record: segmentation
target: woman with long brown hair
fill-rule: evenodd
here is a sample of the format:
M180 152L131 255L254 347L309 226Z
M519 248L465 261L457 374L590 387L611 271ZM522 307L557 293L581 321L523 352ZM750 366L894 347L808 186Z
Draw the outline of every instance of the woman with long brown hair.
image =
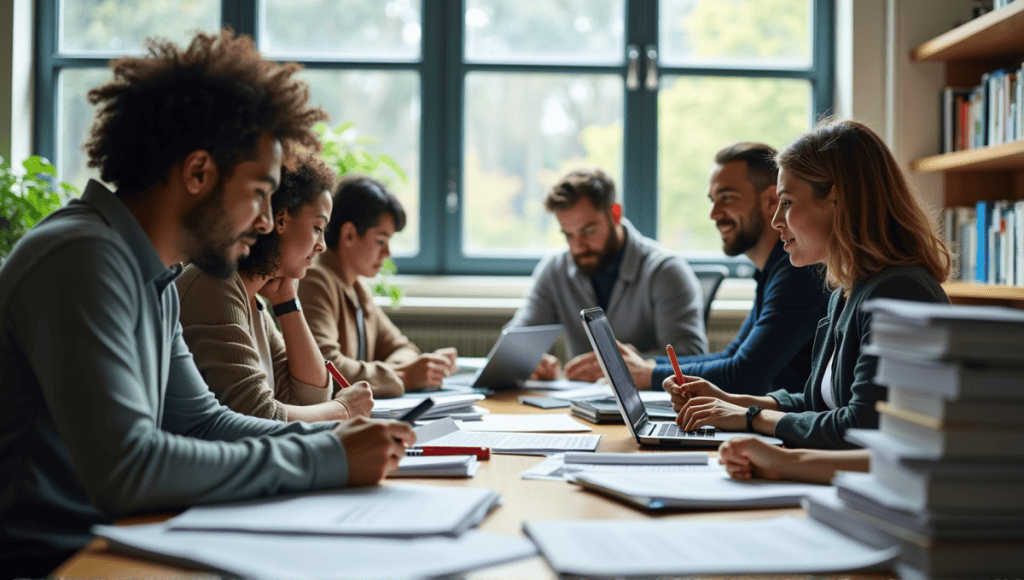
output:
M854 121L825 120L778 153L779 172L777 191L780 203L771 225L779 231L794 267L822 264L829 289L833 290L826 318L819 323L814 344L811 375L801 394L779 390L764 396L731 395L702 379L690 377L681 386L670 376L663 385L672 394L680 426L688 430L707 425L733 430L749 430L780 438L790 447L853 448L843 437L847 428L878 428L877 401L885 399L885 388L873 382L878 358L862 351L869 341L871 315L861 309L862 303L874 297L949 303L941 285L949 273L951 258L887 146L869 127Z

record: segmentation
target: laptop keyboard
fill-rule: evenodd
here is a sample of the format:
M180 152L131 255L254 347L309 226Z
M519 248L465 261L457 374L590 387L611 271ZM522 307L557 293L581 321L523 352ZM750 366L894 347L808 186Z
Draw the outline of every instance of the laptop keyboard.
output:
M715 427L704 427L689 431L681 430L676 423L665 422L660 424L659 430L652 434L656 437L696 437L715 437Z

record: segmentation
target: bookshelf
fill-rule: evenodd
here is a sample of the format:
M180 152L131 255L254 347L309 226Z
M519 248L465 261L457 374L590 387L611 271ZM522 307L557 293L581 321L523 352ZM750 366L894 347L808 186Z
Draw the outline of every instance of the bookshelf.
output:
M912 49L910 57L912 62L944 62L946 86L974 86L980 83L981 74L1000 68L1019 68L1024 56L1024 1L1018 1L968 22L923 43ZM1024 200L1024 140L1009 143L930 156L911 161L910 170L916 173L939 173L944 176L943 207L972 205L979 200ZM1004 286L956 282L943 285L954 303L1005 305L1024 309L1024 286Z

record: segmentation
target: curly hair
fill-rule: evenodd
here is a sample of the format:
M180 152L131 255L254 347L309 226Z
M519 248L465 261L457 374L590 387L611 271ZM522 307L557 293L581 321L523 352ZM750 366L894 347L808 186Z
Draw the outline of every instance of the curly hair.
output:
M338 246L342 226L348 222L352 222L359 236L363 236L368 229L379 224L381 216L388 212L393 218L396 231L401 232L406 224L407 217L403 207L395 195L382 183L368 176L359 174L350 174L341 178L333 197L333 208L329 224L325 232L325 245L332 250Z
M587 198L598 211L609 211L616 199L615 183L602 169L578 169L570 172L551 188L544 202L545 209L550 212L562 211L574 207L582 198Z
M309 85L292 77L302 66L293 63L281 64L264 59L251 39L226 28L215 34L197 33L185 50L164 39L146 39L147 56L119 58L111 63L114 80L88 91L88 101L99 109L86 146L90 167L99 168L102 180L115 186L120 197L129 197L165 180L172 166L193 151L201 149L209 152L220 171L219 179L227 178L239 162L254 157L260 134L267 133L281 142L286 161L296 144L319 151L320 143L311 127L328 117L321 107L309 107Z
M293 157L294 169L283 168L281 174L281 183L271 198L271 213L274 219L283 211L294 217L298 216L303 208L311 204L324 192L333 190L336 179L335 173L316 152L301 149ZM270 233L259 235L255 244L251 246L250 253L239 262L239 271L251 277L270 277L276 272L282 255L280 237L275 228Z
M776 160L780 168L809 184L817 199L825 199L834 188L837 205L833 220L832 234L826 244L826 280L830 288L842 288L847 295L858 282L893 266L921 266L942 283L948 278L951 264L950 255L917 197L913 194L899 165L881 138L865 125L849 120L824 119L813 129L798 138L777 155Z

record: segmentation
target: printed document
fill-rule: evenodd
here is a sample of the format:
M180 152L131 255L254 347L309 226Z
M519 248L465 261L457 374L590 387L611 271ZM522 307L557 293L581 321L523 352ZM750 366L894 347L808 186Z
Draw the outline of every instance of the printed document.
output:
M810 520L783 517L769 520L724 522L703 520L651 521L526 521L523 529L537 544L545 558L557 573L592 577L606 577L749 574L756 573L794 574L816 574L869 569L885 565L896 557L898 548L875 549L846 536L825 524Z
M552 453L571 451L595 451L600 440L600 435L578 435L490 432L471 432L461 430L455 421L446 418L416 428L417 446L429 445L433 446L480 447L489 447L493 453L532 455L546 455Z
M515 432L519 433L534 432L562 432L566 433L579 432L589 432L593 429L576 421L567 414L552 414L493 414L482 416L480 420L469 423L458 422L459 426L463 431L486 432Z
M366 487L193 507L167 522L172 530L208 530L287 533L297 533L407 537L435 534L459 534L477 525L500 500L496 492L488 488L461 488L412 485L394 485L383 487Z
M139 526L94 526L93 533L108 540L113 551L144 557L179 566L207 568L245 578L258 578L268 580L325 580L410 579L453 575L531 557L537 553L534 545L527 538L500 536L470 531L457 538L435 536L409 539L323 536L298 534L281 535L222 532L197 532L169 531L164 523Z
M645 472L643 473L721 471L725 468L715 463L709 465L707 453L582 453L570 452L568 453L551 455L545 461L522 473L522 479L562 481L572 481L578 474L585 473Z

